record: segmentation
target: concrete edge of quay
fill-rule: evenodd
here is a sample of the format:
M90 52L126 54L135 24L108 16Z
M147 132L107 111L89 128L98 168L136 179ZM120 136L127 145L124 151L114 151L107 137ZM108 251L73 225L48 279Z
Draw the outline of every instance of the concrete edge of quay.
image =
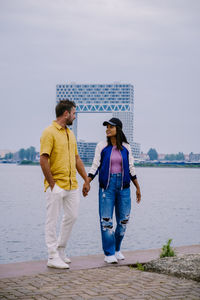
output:
M35 275L42 273L48 273L46 274L57 272L69 272L69 270L64 270L49 268L46 266L47 260L43 260L41 261L35 261L21 262L5 264L0 264L0 279L6 278ZM121 261L117 264L113 264L111 265L116 267L120 266L135 265L138 263L144 264L159 257L161 249L151 249L147 250L123 251L126 258L125 260ZM80 256L71 257L72 261L70 265L70 270L80 270L96 268L107 267L111 266L104 262L104 257L103 253L98 255ZM188 246L184 246L174 247L174 248L178 257L185 254L195 254L200 253L200 245L192 245Z

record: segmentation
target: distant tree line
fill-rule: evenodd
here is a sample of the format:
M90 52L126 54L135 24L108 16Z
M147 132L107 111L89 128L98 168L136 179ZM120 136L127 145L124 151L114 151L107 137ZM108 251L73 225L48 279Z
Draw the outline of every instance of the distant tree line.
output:
M156 150L157 149L151 148L150 148L147 154L148 154L150 160L157 160L158 158L158 154Z
M14 153L8 152L10 153L6 153L4 159L7 160L13 159Z
M15 161L19 160L21 161L25 160L34 161L36 158L37 152L35 148L35 147L32 146L26 149L22 148L18 151L15 153L10 153L12 152L5 154L5 155L4 159L7 160L17 160Z
M37 153L35 147L32 146L27 149L21 148L19 151L19 159L22 160L26 159L32 161L34 161L36 157Z
M35 148L35 147L32 146L26 149L22 148L18 151L15 153L10 153L12 152L5 154L4 160L12 160L16 161L18 160L22 161L24 160L35 161L36 157L36 156L38 153ZM184 161L185 158L183 152L180 152L176 154L166 154L164 158L164 160L171 161ZM156 160L158 160L158 153L155 148L150 148L147 154L148 154L149 158L151 161ZM193 154L193 156L196 154L190 153L191 158Z
M178 154L169 154L165 155L165 160L170 161L184 161L185 158L183 152L179 152Z
M184 161L185 159L183 152L180 152L176 154L167 154L165 155L164 160L171 161ZM151 148L150 148L147 154L148 154L150 160L152 161L154 160L158 160L158 154L156 150L157 149Z

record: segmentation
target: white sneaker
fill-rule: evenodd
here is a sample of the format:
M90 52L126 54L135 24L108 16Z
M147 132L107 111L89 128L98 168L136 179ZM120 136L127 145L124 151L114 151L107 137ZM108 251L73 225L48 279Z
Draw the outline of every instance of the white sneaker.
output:
M69 263L71 263L71 261L65 254L65 252L63 248L60 249L59 247L58 251L59 255L62 260L63 261L68 264Z
M49 258L47 264L48 268L49 267L61 269L69 269L69 265L63 262L63 261L60 257L56 257L54 258Z
M61 257L61 258L64 262L68 264L69 263L71 263L70 257L69 259L66 255L65 257Z
M124 260L125 258L123 254L119 251L115 252L115 255L118 260Z
M104 260L106 263L115 264L113 263L118 263L117 259L116 259L115 255L110 255L112 256L105 256Z

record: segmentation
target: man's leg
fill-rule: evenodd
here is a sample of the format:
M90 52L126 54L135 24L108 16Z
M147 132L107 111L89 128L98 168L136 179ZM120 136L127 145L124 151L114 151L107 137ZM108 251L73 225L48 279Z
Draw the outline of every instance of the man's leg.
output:
M62 260L59 256L59 254L57 250L57 242L56 227L61 207L63 194L63 190L59 187L55 185L52 192L49 187L46 193L47 202L47 212L46 223L45 232L46 242L48 249L48 259L47 266L50 267L62 269L66 269L70 267L65 263Z
M62 203L63 203L63 216L60 233L59 236L57 245L57 249L59 253L62 258L65 256L65 250L67 243L68 240L72 230L73 225L75 222L78 216L78 212L80 200L79 190L77 189L75 190L66 190L64 191Z
M52 192L50 188L47 189L46 194L46 199L47 203L46 207L47 211L46 215L45 236L46 243L48 250L48 254L49 258L53 258L58 256L57 247L57 240L56 231L57 221L60 213L62 197L62 189L58 190L57 191L57 187L55 187Z

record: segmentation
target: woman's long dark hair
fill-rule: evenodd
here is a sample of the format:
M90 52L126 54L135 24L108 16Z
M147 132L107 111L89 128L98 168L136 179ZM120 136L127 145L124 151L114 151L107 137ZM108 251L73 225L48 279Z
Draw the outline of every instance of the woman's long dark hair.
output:
M122 144L123 142L128 143L127 139L121 128L118 126L116 126L116 145L118 150L122 150ZM109 145L112 145L110 138L111 137L107 137L107 141Z

